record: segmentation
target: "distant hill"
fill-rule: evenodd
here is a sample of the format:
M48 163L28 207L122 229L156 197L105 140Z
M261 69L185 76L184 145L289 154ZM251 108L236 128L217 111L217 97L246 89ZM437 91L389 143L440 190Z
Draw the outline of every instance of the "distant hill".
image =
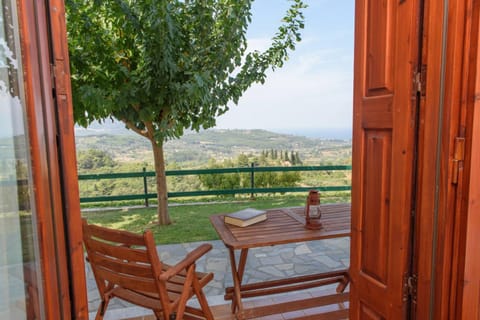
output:
M264 130L230 130L210 129L198 133L194 132L187 133L179 139L166 142L165 151L167 162L188 163L189 167L206 163L211 158L218 160L234 158L240 154L259 154L264 150L269 150L273 149L299 152L300 156L305 163L310 164L350 162L351 154L351 141L339 139L318 139L286 134L275 133ZM124 134L119 134L116 130L114 134L102 134L98 131L93 134L77 134L76 142L77 150L96 149L108 151L118 161L126 162L131 161L152 163L152 157L150 144L148 140L133 133L127 133L123 130Z
M106 120L102 123L95 122L89 125L88 128L84 128L77 125L75 127L75 135L78 136L103 135L101 134L112 135L135 135L135 133L125 128L125 124L121 122L116 121L112 122L111 120Z

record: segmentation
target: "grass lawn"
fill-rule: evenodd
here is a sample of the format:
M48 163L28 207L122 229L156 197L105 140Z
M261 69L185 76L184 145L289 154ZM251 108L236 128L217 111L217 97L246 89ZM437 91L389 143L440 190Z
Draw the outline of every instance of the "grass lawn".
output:
M161 226L157 225L156 208L130 209L129 210L121 209L117 211L110 211L90 213L84 213L83 216L87 218L90 223L97 224L112 228L128 230L137 233L141 233L146 229L152 230L157 244L181 243L219 239L209 220L209 215L224 213L228 213L250 207L261 209L278 208L282 207L301 206L305 205L305 196L301 196L287 196L271 198L260 198L253 201L249 200L237 202L233 200L225 203L185 204L169 207L170 216L172 220L172 224L167 226ZM349 202L349 199L341 199L334 199L340 202ZM337 202L326 200L322 202Z

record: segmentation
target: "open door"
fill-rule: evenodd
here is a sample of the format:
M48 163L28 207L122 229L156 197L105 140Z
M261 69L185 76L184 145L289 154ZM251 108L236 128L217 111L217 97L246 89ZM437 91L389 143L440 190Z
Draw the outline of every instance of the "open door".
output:
M356 0L354 96L352 204L351 275L352 281L351 288L350 319L405 319L408 312L407 306L409 298L407 283L413 283L415 279L409 276L410 266L413 205L414 184L417 117L417 98L419 91L418 70L421 12L420 1Z

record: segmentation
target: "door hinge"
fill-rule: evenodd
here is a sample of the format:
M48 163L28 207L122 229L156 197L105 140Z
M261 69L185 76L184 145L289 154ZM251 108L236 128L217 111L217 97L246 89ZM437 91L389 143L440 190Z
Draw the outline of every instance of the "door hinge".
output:
M403 301L406 302L410 300L411 300L412 303L416 303L417 299L417 277L416 273L411 275L405 275L404 277L403 292Z
M454 143L453 165L452 170L452 184L457 184L458 182L459 175L460 169L461 164L463 164L465 153L465 138L463 137L456 137Z
M415 91L421 95L421 96L425 96L426 88L426 70L427 66L426 65L422 65L420 71L416 71L414 75L414 79Z

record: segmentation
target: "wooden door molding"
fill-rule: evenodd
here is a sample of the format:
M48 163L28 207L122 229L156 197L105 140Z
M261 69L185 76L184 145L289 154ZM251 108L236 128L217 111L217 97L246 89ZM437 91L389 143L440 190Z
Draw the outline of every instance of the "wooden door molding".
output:
M440 148L439 133L441 119L440 112L443 106L443 98L441 93L443 72L442 65L443 40L444 12L443 1L426 0L424 10L422 56L423 67L426 71L425 84L425 94L421 96L419 116L418 155L417 192L416 205L417 210L414 247L413 271L418 277L416 292L417 296L412 308L414 319L429 319L432 306L432 291L433 239L436 235L434 227L437 221L434 213L437 209L436 199L439 195L438 190L438 156Z
M450 1L447 9L448 25L446 29L446 54L444 58L445 68L444 80L446 89L443 93L444 107L441 111L442 120L441 125L441 143L439 153L439 175L438 186L439 190L437 220L436 226L438 230L437 237L433 239L434 249L432 294L431 319L456 319L459 311L456 307L459 302L457 292L462 276L460 263L463 259L465 244L465 235L467 226L465 216L466 210L462 202L468 194L468 177L465 171L465 155L462 150L471 142L466 135L468 124L468 110L472 103L475 93L472 86L475 82L475 59L471 54L476 51L475 47L476 39L471 35L478 34L473 18L478 19L478 13L474 15L473 5L475 1Z
M474 139L478 139L479 126L474 123L477 100L478 84L478 1L445 1L426 0L423 57L426 67L426 94L422 104L420 115L418 198L417 206L418 210L417 221L415 269L418 275L416 319L461 319L461 312L465 307L465 303L470 304L467 319L472 319L475 313L474 306L478 308L478 286L476 301L461 299L464 292L464 276L470 272L471 279L478 282L478 275L473 275L468 269L473 265L479 268L477 258L467 254L466 259L472 261L465 263L463 257L468 247L472 248L473 243L468 241L469 232L477 222L472 214L472 200L478 199L478 182L473 179L475 172L475 150Z
M66 276L66 253L63 239L64 233L58 234L57 225L63 225L62 221L56 221L54 213L58 208L53 197L55 190L55 179L59 177L56 172L52 172L50 163L55 164L56 150L51 142L55 140L55 134L49 127L51 120L47 110L53 108L51 97L48 42L42 42L47 27L43 2L18 1L18 10L20 33L20 39L22 46L22 58L27 120L30 150L33 186L35 191L32 195L35 203L34 207L40 252L40 265L42 277L45 319L62 319L69 315L69 299L68 282L62 285L61 278ZM59 274L58 270L63 270L63 274ZM61 193L57 187L57 194Z
M418 68L418 43L411 39L418 39L418 34L421 7L415 1L388 1L356 0L355 45L353 151L352 208L351 275L352 279L351 292L350 319L403 319L407 312L404 286L409 270L410 238L410 221L412 206L412 197L417 108L415 73Z
M480 228L480 100L478 95L480 88L480 2L468 2L466 21L465 44L464 48L466 57L462 74L465 78L461 107L461 119L459 129L460 135L464 134L465 142L465 157L464 166L459 174L464 173L458 183L464 182L459 193L457 192L457 202L455 214L459 222L454 238L458 244L453 256L453 264L456 276L452 280L450 299L452 309L449 314L457 319L480 319L480 243L477 238Z
M445 91L440 93L443 100L443 108L440 112L441 120L438 172L437 179L438 196L437 197L435 226L438 231L433 241L432 282L431 291L430 319L454 319L454 303L455 298L452 279L456 278L458 270L453 260L458 258L459 239L461 224L458 213L458 201L461 197L462 187L462 171L463 160L459 159L457 164L455 159L456 155L455 148L456 138L465 138L465 131L461 128L462 118L462 101L465 96L468 78L468 69L465 69L465 53L469 44L466 40L467 9L468 1L450 1L447 9L448 24L445 30L445 54L443 58L444 68L443 80ZM460 173L454 173L456 164Z
M88 319L88 313L83 252L81 233L81 225L74 142L72 108L69 77L69 65L63 2L59 0L49 1L17 1L21 37L27 117L34 189L34 197L37 228L40 241L41 270L44 287L44 307L46 319Z
M69 260L69 281L71 288L71 311L74 319L88 319L88 305L85 270L85 265L83 249L79 191L74 130L73 107L70 79L70 70L67 41L67 35L64 0L50 0L49 7L50 38L52 50L56 110L51 111L56 114L56 122L58 133L59 166L61 171L61 191L63 208L64 228L66 235L66 243Z

